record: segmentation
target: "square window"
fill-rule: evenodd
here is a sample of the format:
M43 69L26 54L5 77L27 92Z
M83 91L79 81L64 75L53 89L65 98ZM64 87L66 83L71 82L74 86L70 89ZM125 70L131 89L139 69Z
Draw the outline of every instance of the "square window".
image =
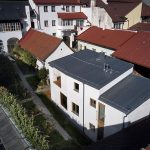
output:
M44 22L44 26L47 27L48 27L48 20L45 20Z
M51 6L51 12L55 12L55 6Z
M56 26L56 21L54 20L52 20L52 26Z
M78 92L79 92L79 84L75 83L74 84L74 90Z
M94 132L95 132L95 126L91 123L89 123L89 129Z
M79 116L79 106L74 103L72 103L72 112L78 116Z
M96 108L96 101L90 98L90 105L95 108Z
M48 12L48 6L44 6L44 12Z

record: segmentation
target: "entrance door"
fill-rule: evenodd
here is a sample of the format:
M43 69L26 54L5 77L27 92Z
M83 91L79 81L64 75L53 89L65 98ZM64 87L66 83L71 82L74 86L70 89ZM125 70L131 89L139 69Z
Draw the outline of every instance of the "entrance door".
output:
M105 105L104 105L100 103L98 105L98 140L102 139L104 134L104 128L105 114Z

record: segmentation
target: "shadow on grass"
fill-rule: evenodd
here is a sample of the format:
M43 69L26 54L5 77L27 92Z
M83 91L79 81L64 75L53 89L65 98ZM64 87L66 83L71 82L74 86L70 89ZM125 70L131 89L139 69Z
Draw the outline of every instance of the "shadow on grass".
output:
M41 99L50 112L52 113L54 117L60 124L69 134L71 137L81 145L86 145L91 144L91 140L90 140L79 131L66 116L66 115L62 113L62 111L51 101L44 95L42 94L38 94L38 95Z

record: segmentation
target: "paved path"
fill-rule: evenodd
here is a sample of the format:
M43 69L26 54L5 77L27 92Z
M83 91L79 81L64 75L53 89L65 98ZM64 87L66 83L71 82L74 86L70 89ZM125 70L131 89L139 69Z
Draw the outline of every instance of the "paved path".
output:
M33 101L39 110L42 111L42 112L49 122L54 124L54 128L60 133L65 140L67 140L71 139L70 135L62 128L58 122L54 119L52 115L43 103L40 98L36 95L31 87L26 80L26 79L20 70L16 63L14 63L14 66L17 72L21 79L23 84L25 87L26 88L27 88L32 96L33 100Z

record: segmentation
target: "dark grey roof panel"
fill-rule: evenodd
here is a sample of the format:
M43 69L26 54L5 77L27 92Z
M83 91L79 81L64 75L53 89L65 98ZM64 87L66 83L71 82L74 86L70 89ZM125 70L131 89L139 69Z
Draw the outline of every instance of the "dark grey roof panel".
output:
M136 76L132 74L133 75L131 75L127 77L123 80L107 91L99 97L99 100L104 102L109 105L125 113L126 114L128 114L134 110L139 106L150 98L150 79L149 79L142 77Z
M89 50L82 50L84 51L77 52L71 55L61 58L50 63L51 66L54 67L67 75L72 77L97 89L99 89L118 77L119 76L128 70L133 67L133 65L115 58L111 57L105 56L101 53L99 53ZM104 71L104 64L109 64L110 68L108 71Z
M12 20L21 20L22 18L26 18L25 6L29 6L29 3L24 1L25 2L9 1L0 1L0 20L4 20L2 21L7 20L7 21Z

